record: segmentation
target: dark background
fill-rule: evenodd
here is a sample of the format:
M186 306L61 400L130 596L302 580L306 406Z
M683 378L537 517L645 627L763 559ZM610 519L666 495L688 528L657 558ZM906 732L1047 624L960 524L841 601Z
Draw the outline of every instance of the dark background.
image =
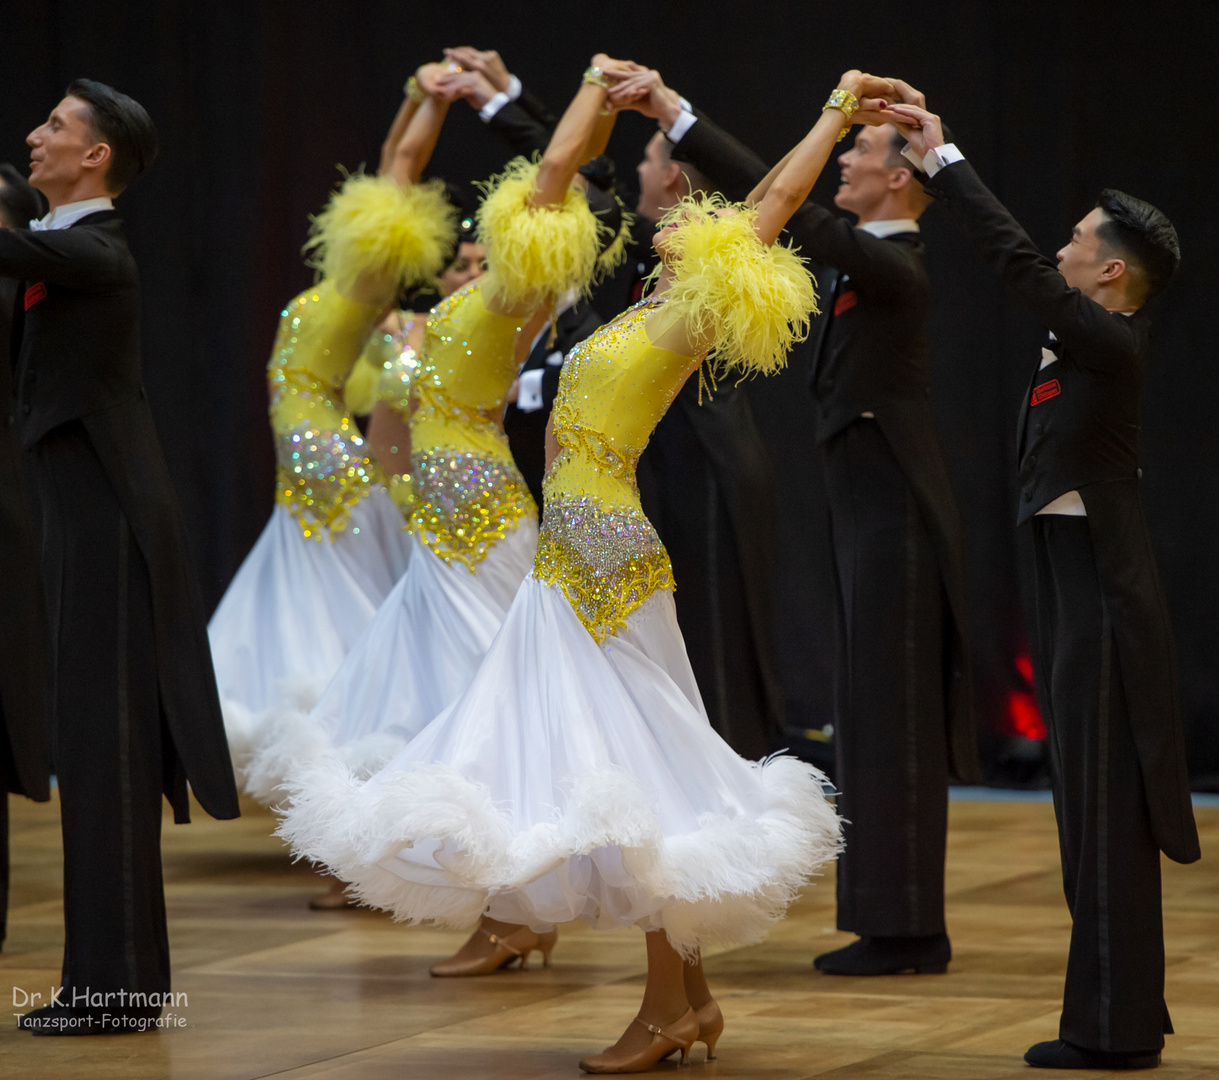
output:
M25 164L24 134L42 120L73 76L106 80L143 102L159 126L163 147L159 164L120 202L143 278L146 382L184 509L205 594L213 605L270 513L274 480L263 374L280 308L312 279L298 257L308 223L336 178L335 164L374 163L407 73L451 43L498 49L526 84L561 111L591 53L600 50L659 67L667 81L770 159L776 158L807 130L841 70L854 66L911 80L954 128L958 144L1046 252L1056 251L1103 186L1118 187L1158 204L1178 226L1184 255L1180 279L1156 304L1152 359L1145 398L1145 500L1178 634L1187 735L1196 786L1219 791L1219 369L1210 335L1219 289L1213 185L1219 160L1210 108L1219 24L1214 5L1072 0L1066 3L727 3L426 5L380 2L207 3L20 0L0 13L0 159ZM968 530L980 721L990 777L1003 783L1036 780L1034 745L1018 737L1032 729L1019 657L1026 652L1021 615L1026 539L1014 529L1014 417L1042 338L1035 322L1011 303L934 207L923 220L937 300L933 321L934 389ZM807 451L802 373L794 371L750 389L773 452L785 508L777 629L793 734L827 723L829 640L820 493ZM499 149L469 108L453 108L430 171L456 180L481 179L503 163ZM611 149L627 182L653 126L632 114L619 122ZM830 199L838 175L831 165L814 196Z

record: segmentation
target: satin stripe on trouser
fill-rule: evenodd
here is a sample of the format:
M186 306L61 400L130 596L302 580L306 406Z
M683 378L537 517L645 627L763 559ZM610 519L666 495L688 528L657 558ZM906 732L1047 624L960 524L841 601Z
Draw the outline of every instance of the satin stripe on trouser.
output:
M943 890L947 818L947 745L944 688L945 599L934 550L912 492L883 434L875 421L858 420L828 442L825 448L833 550L840 600L839 653L835 691L837 784L846 846L837 866L838 927L866 936L925 936L944 932Z
M1087 1049L1122 1052L1159 1050L1170 1027L1163 998L1164 963L1159 852L1152 838L1142 777L1130 723L1111 623L1102 598L1087 518L1050 515L1034 518L1037 620L1037 690L1048 729L1065 896L1073 921L1060 1030L1061 1038Z
M34 450L43 521L44 568L53 653L53 763L59 789L64 849L65 942L62 1001L72 1005L73 993L167 992L171 981L160 855L161 805L165 744L153 631L151 589L146 563L83 427L76 421L53 431ZM109 1002L109 1012L122 1011L117 997Z

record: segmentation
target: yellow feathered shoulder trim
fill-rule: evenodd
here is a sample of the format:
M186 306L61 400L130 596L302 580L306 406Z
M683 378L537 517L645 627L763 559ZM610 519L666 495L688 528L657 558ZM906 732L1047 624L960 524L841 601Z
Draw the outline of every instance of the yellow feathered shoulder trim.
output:
M400 187L390 178L357 173L349 176L332 196L324 210L313 218L305 252L311 253L310 264L335 281L341 291L362 275L382 276L390 288L430 282L441 272L455 245L457 210L446 200L440 180Z
M510 306L533 300L546 303L573 288L587 292L596 270L599 249L598 232L602 228L582 192L575 185L569 186L563 202L555 206L536 208L530 202L540 164L519 157L485 185L485 194L477 214L478 240L486 246L488 266L499 297Z
M674 281L667 295L666 309L682 318L692 336L707 344L712 353L711 365L718 375L734 368L749 373L770 374L784 367L791 345L807 336L811 317L818 312L815 286L802 258L784 244L763 245L754 231L755 209L725 200L719 193L687 196L664 215L657 227L677 226L667 237L665 259Z

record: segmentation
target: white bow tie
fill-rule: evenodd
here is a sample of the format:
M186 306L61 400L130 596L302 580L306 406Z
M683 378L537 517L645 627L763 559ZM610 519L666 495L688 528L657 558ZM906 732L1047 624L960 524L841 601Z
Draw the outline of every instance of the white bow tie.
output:
M29 224L29 229L32 231L48 231L49 225L48 227L47 218L32 219Z

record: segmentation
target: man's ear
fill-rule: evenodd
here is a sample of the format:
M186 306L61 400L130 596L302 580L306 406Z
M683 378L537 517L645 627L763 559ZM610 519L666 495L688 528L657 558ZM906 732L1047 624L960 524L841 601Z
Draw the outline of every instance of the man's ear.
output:
M684 174L679 163L671 161L664 174L665 190L682 195L688 194L689 184L683 184ZM682 187L688 189L683 192Z
M913 181L913 172L910 168L904 167L899 167L890 170L890 174L888 182L888 186L890 190L900 190L910 185Z
M84 156L82 163L83 167L90 170L98 170L100 175L104 175L111 159L111 149L108 143L98 142L89 147Z
M1104 261L1100 269L1098 278L1101 283L1108 284L1114 283L1127 274L1127 265L1124 259L1117 258L1111 258Z

